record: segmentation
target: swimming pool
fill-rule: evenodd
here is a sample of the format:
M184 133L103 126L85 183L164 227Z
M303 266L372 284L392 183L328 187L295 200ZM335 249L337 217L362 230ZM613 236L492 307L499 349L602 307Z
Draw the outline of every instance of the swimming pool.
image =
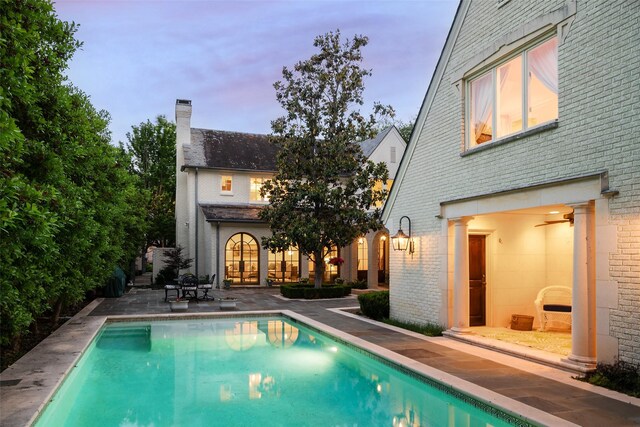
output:
M305 426L424 426L428 425L503 426L512 423L527 425L524 421L494 408L490 408L491 415L478 407L487 407L469 398L459 398L445 392L446 387L437 385L393 364L332 338L317 330L287 317L276 316L248 317L121 322L105 324L34 425L40 426L209 426L214 425L237 426L256 425Z

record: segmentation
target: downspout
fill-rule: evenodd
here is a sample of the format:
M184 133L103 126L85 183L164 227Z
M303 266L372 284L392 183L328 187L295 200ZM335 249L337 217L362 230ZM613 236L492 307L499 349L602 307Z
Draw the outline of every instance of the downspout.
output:
M220 284L220 271L219 267L220 261L220 221L216 222L216 289L220 289L219 282Z
M199 245L198 236L198 226L199 224L198 213L198 169L196 166L195 171L195 275L197 279L199 276L199 272L198 265L199 267L198 258L198 249Z

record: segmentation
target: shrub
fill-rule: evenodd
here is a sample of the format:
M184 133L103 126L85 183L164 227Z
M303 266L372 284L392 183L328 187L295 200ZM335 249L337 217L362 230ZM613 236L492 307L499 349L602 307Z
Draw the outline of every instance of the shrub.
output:
M389 317L390 308L389 301L389 291L381 291L377 292L374 292L358 295L358 299L362 313L367 316L375 320L381 320Z
M162 269L161 269L155 279L154 284L159 287L163 287L166 284L170 283L174 279L178 277L174 269L170 266L166 266Z
M617 361L612 364L597 363L596 371L587 375L585 379L589 383L625 393L635 397L640 397L640 366L635 365L622 361Z
M313 285L301 285L284 285L280 286L280 291L283 296L294 299L309 299L332 298L340 298L349 295L351 292L351 288L347 286L335 286L331 285L325 286L316 289Z
M353 289L367 289L368 287L368 285L366 281L364 280L356 280L358 281L346 283L348 284L347 285L351 287Z
M446 329L440 325L428 323L426 324L422 324L408 323L390 319L384 319L384 323L394 326L409 330L415 332L428 336L442 336L442 332Z

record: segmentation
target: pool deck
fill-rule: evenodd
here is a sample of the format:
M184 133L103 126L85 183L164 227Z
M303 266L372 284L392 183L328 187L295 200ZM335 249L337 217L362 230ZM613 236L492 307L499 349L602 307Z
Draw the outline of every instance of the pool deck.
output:
M445 337L429 338L374 322L345 312L339 309L358 306L355 297L330 300L304 301L282 299L277 288L214 290L214 297L231 296L238 298L237 311L288 310L357 338L361 342L384 349L386 356L409 361L422 370L437 370L459 381L468 383L482 394L486 390L486 400L502 396L567 421L565 425L600 426L604 425L627 426L640 426L640 400L572 379L573 373L467 344ZM139 288L135 288L120 298L96 300L20 360L0 374L0 425L8 427L29 425L64 376L71 368L107 316L127 315L135 316L170 313L169 304L164 302L164 291ZM220 313L219 303L208 301L189 304L188 313Z

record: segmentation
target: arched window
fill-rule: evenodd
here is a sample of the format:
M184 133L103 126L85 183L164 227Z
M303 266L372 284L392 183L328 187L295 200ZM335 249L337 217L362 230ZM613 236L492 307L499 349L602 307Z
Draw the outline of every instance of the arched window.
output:
M357 279L366 281L368 276L368 246L366 237L362 236L357 239Z
M229 238L226 244L225 275L225 279L232 279L235 284L259 284L259 248L254 237L246 233L238 233Z

